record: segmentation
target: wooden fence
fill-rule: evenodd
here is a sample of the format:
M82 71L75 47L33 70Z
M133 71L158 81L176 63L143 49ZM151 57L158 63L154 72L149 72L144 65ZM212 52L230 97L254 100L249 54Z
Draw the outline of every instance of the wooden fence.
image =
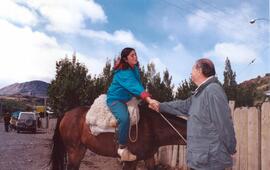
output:
M230 106L232 111L232 115L237 141L237 153L233 156L233 160L234 164L232 170L270 170L270 102L266 102L262 104L262 106L258 108L254 107L246 108L248 107L243 107L234 109L234 102L230 102ZM156 163L166 164L176 169L185 170L187 169L185 156L186 152L186 146L169 146L161 147L155 157L156 159Z

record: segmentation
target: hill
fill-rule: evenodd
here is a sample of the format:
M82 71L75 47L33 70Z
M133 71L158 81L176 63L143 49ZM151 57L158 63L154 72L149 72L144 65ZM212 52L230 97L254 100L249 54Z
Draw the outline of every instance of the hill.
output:
M270 83L270 74L268 73L264 75L266 76L259 76L255 78L248 80L245 81L239 84L240 89L242 89L238 95L239 95L238 100L237 98L238 103L243 103L239 105L242 106L242 104L246 106L258 106L264 102L264 101L268 101L270 96L269 97Z
M239 84L240 86L245 87L249 87L250 85L254 85L258 91L266 92L266 91L270 90L270 73L266 73L268 74L264 74L266 75L262 77L260 76L257 77L249 80L247 80Z
M15 83L0 89L0 95L3 96L18 96L16 95L22 96L37 97L42 98L47 97L47 93L49 84L43 81L35 80L36 81L32 81L21 83Z

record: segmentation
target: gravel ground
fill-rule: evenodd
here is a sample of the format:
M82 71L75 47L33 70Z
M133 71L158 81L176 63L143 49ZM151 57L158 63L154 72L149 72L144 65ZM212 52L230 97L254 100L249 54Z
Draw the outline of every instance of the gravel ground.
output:
M37 134L25 133L27 132L20 133L16 133L16 131L6 132L4 130L4 123L0 121L0 169L3 170L49 170L48 164L50 153L50 147L51 143L52 133L48 133L43 129L38 129ZM83 160L81 165L80 170L89 170L87 169L96 170L116 170L121 169L120 163L114 158L100 156L93 153L88 150ZM140 162L136 170L145 170L144 166L142 162Z

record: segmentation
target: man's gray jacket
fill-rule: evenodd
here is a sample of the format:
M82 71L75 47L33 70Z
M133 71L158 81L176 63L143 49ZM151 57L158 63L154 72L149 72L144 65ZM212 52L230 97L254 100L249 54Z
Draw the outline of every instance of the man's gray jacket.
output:
M218 170L233 166L232 165L232 161L231 154L236 153L236 141L234 129L227 98L222 87L216 78L213 77L209 79L198 88L191 97L185 100L176 100L176 101L160 103L160 111L176 115L183 114L188 114L187 127L187 163L190 168L201 170Z

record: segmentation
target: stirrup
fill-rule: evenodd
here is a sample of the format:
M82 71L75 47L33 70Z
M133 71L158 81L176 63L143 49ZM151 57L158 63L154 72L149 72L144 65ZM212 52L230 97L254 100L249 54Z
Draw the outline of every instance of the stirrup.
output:
M135 161L137 159L136 155L132 154L127 148L122 148L124 149L119 148L117 151L117 152L121 159L121 161Z

